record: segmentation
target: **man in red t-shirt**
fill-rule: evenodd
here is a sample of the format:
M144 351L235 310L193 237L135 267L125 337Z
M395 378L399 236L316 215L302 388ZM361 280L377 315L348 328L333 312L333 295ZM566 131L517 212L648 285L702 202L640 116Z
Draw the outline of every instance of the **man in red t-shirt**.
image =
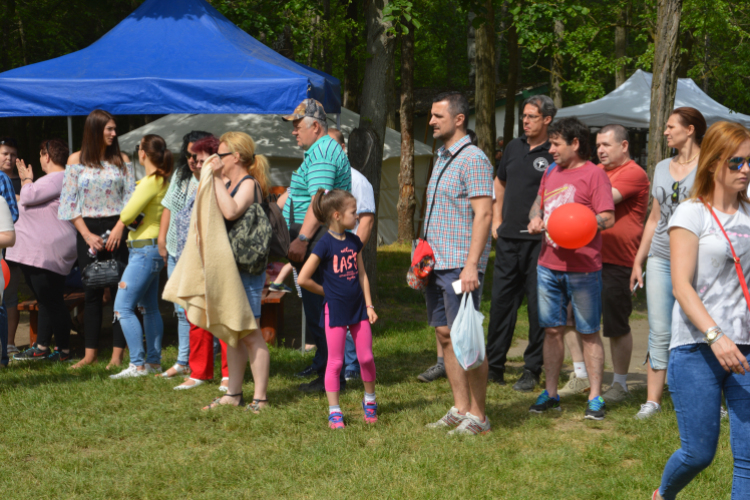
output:
M604 348L599 334L602 305L601 298L602 240L601 231L613 226L615 218L611 184L605 172L586 159L590 157L589 134L587 127L576 118L563 118L553 123L548 130L550 150L555 162L543 177L537 197L530 212L528 229L531 234L542 233L551 212L566 203L579 203L589 208L596 216L598 231L590 243L578 249L566 249L559 246L545 233L537 267L537 278L539 325L545 328L544 353L544 366L546 378L546 389L530 408L530 412L539 413L549 410L560 410L557 386L565 352L563 337L567 321L567 305L571 303L577 331L583 341L583 355L591 386L589 400L585 413L585 419L603 420L605 403L601 396L601 385L604 361Z

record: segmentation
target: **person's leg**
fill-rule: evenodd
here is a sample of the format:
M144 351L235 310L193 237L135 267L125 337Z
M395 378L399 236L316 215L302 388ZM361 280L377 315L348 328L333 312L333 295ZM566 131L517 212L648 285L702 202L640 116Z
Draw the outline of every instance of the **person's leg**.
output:
M374 392L374 383L376 379L376 371L372 346L372 334L371 327L368 320L364 320L359 323L350 327L351 333L346 337L351 337L356 348L357 355L360 360L361 376L367 392ZM372 384L372 391L368 389L368 384Z
M220 398L219 403L221 405L228 404L238 406L242 400L244 376L248 360L248 353L244 343L239 341L237 348L227 345L227 359L229 370L229 388L226 395Z
M623 382L628 373L630 364L632 358L633 342L633 337L631 331L625 335L617 337L610 337L609 340L614 374L613 383L617 382L622 384L623 389L627 390L627 386L618 380L618 376L623 377Z
M346 373L355 372L360 374L360 366L357 355L357 351L356 347L355 342L351 333L347 332L346 340L345 345L345 367L344 369Z
M46 299L49 292L45 289L47 284L41 275L41 269L25 265L19 265L21 271L28 286L31 290L38 304L38 312L37 333L36 348L42 351L47 351L51 345L52 335L52 321L48 307L48 303ZM44 294L44 299L40 298Z
M671 327L672 313L675 301L672 290L670 260L650 256L648 260L648 272L645 281L649 326L647 392L647 401L660 405L662 398L670 355L669 350L669 345L671 338Z
M546 390L549 396L553 398L557 396L559 377L564 360L565 349L563 339L565 326L558 326L556 327L549 327L545 328L545 338L543 346L545 385Z
M121 323L113 320L113 349L111 359L107 366L107 369L120 366L123 360L126 341ZM118 260L126 268L129 260L129 251L123 239L120 245L115 251L110 254L111 258ZM107 229L111 230L118 221L120 217L109 217L102 220ZM114 304L118 290L118 286L110 288L110 294ZM109 258L106 253L100 258Z
M302 289L302 299L306 322L306 331L310 336L316 346L316 352L313 361L313 366L319 377L323 377L326 371L328 352L325 335L325 332L320 323L325 302L324 297Z
M101 332L103 297L103 290L84 287L84 340L85 354L84 358L72 366L72 370L96 362L97 358L99 338ZM81 270L84 270L93 260L89 257L87 252L89 248L82 236L77 231L76 238L78 263ZM101 228L97 219L83 219L89 230L96 234L100 234Z
M622 399L623 391L627 394L627 376L632 356L633 340L629 323L629 317L632 311L632 296L629 284L632 269L628 267L604 263L602 271L602 298L603 320L603 335L609 339L614 376L610 389L605 395L605 400L618 401ZM614 384L619 384L619 388Z
M598 331L593 333L582 335L584 360L589 377L590 385L589 400L602 396L601 390L603 374L604 360L604 350L602 340Z
M164 327L162 318L159 309L159 276L164 264L162 257L158 254L158 246L154 245L153 246L144 248L147 257L150 261L151 270L150 281L143 293L139 302L139 306L143 319L143 323L145 332L146 348L146 362L154 367L161 367L161 362L162 344Z
M494 264L490 316L487 333L486 357L491 378L499 381L503 379L508 350L510 349L515 329L518 309L522 303L523 297L524 278L521 263L525 258L517 252L521 246L518 240L510 240L503 238L498 238L496 242L496 254Z
M227 353L227 344L223 340L219 340L220 351L221 367L221 371L222 379L228 378L229 376L228 362Z
M524 368L539 376L542 370L543 360L544 329L539 324L537 274L537 264L542 241L529 241L524 243L523 248L524 257L521 261L521 271L525 276L525 292L527 299L527 306L529 326L528 344L524 354Z
M191 373L190 377L197 380L211 380L214 375L214 358L213 345L214 337L210 332L194 325L190 325L190 351L189 362Z
M576 329L581 335L583 347L584 360L589 377L590 387L589 400L595 399L601 395L601 390L604 362L604 351L601 338L599 334L602 309L602 290L601 271L586 273L565 273L565 278L568 284L568 292L576 325Z
M143 329L139 320L135 313L135 308L152 283L151 272L151 260L143 250L133 248L131 253L129 262L118 285L118 290L114 303L114 310L115 322L120 322L129 350L130 364L134 365L144 371L145 353L143 343Z
M254 393L253 398L259 408L267 404L267 391L270 368L270 354L266 343L262 335L260 328L258 328L249 335L242 339L247 351L254 382ZM260 315L256 319L260 325Z
M180 365L184 367L188 365L190 353L190 325L187 320L183 308L177 304L174 304L175 312L178 322L178 354L176 364ZM168 276L170 278L176 266L176 260L174 256L168 254L167 267ZM176 371L171 367L167 372L167 376L172 376L176 375Z
M327 342L329 351L327 365L325 375L325 388L329 406L335 406L339 404L340 377L340 373L343 367L345 346L346 332L347 328L345 326L329 327L329 319L328 308L326 304L325 313L325 318Z
M17 308L18 304L18 289L20 284L22 273L18 264L8 262L11 276L8 286L3 295L7 313L8 323L8 345L13 347L14 352L19 352L15 345L15 337L20 318L20 313Z
M732 498L742 498L750 492L750 421L747 417L750 413L750 374L741 375L732 373L727 376L724 383L724 390L730 421L730 440L734 464L732 491ZM742 345L738 348L746 358L750 356L750 346Z
M669 388L674 406L680 434L681 446L669 459L663 472L659 492L665 500L673 500L676 496L697 474L710 465L714 457L720 433L720 413L718 409L721 403L722 388L728 375L722 368L709 346L705 344L691 344L672 349L668 372Z
M7 319L6 310L3 303L0 307L0 344L1 346L0 363L3 366L7 366L9 362L9 359L7 351L8 337Z
M47 270L29 266L21 266L24 275L38 302L39 313L38 318L38 330L37 345L39 349L46 350L50 348L53 335L58 349L65 353L69 352L70 326L70 320L69 313L64 301L65 276Z
M563 337L567 321L567 306L569 301L564 273L551 270L543 266L538 266L537 273L537 288L539 319L539 325L545 329L544 337L543 350L545 380L545 388L549 397L553 399L558 397L558 384L560 371L564 360L565 349Z

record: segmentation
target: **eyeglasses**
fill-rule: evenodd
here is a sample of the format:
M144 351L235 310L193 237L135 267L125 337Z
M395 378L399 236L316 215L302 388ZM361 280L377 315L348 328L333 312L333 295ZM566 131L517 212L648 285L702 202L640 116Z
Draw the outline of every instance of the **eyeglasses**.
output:
M231 152L221 154L217 153L217 156L220 158L222 158L229 155L234 154Z
M727 160L729 169L732 170L738 171L746 164L750 165L750 157L745 158L743 157L732 157Z
M673 205L677 205L679 202L679 193L680 183L681 182L677 181L672 184L672 188L671 201Z
M533 121L538 119L541 118L541 115L534 115L528 114L524 114L521 116L522 120L528 119Z

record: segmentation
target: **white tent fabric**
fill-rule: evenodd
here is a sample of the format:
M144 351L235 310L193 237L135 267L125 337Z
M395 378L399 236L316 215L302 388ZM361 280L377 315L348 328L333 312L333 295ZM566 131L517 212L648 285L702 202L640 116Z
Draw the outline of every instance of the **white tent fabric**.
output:
M560 109L555 117L577 117L589 127L600 127L610 124L621 124L627 128L649 129L652 74L638 69L630 78L619 87L602 98L592 102ZM718 121L734 121L750 127L750 116L734 112L711 98L698 87L692 79L687 78L678 80L674 107L692 107L698 109L704 116L709 126Z
M164 138L173 154L179 154L183 136L193 130L203 130L219 136L228 131L242 131L248 133L256 142L257 153L266 155L270 163L272 185L289 186L292 172L302 163L304 155L291 133L291 124L282 121L278 115L234 114L174 114L168 115L119 137L120 148L130 156L144 134L157 134ZM385 138L378 218L378 244L390 244L398 238L398 216L396 206L399 194L398 179L400 163L400 133L388 128ZM415 192L417 196L417 209L415 213L415 223L419 221L423 194L426 186L429 166L432 155L431 147L415 140ZM359 115L342 107L341 120L341 129L347 139L349 134L359 124ZM329 115L329 127L332 120Z

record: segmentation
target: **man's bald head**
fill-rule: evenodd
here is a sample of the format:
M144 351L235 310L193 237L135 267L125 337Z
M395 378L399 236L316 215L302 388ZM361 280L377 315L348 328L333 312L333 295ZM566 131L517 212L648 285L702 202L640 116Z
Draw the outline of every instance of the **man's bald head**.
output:
M330 126L328 130L328 135L333 139L346 151L346 144L345 139L343 133L339 130Z

